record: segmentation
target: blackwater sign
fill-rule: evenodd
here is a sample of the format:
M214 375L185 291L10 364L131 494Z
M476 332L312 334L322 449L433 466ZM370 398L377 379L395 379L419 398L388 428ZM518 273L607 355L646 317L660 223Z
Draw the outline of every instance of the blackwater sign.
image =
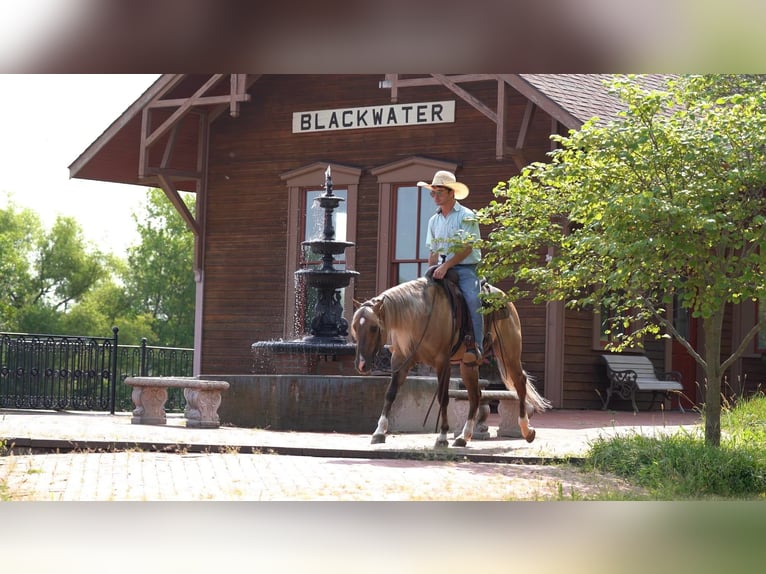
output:
M455 101L445 101L387 105L297 112L293 112L293 133L300 133L321 131L419 125L445 123L454 123Z

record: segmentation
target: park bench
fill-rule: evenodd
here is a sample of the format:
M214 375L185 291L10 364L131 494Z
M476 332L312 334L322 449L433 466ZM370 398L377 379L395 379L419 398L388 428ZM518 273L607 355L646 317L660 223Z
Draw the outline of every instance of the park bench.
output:
M132 399L135 406L131 423L136 424L165 425L166 419L165 405L168 395L168 388L183 388L186 401L185 415L187 427L198 428L218 428L220 424L218 409L221 403L221 391L229 388L229 383L225 381L204 380L191 377L127 377L124 383L132 387Z
M603 409L606 410L614 393L623 399L630 398L634 412L639 412L635 400L636 391L653 391L652 400L648 410L651 410L657 395L662 393L667 399L672 392L680 393L683 389L680 373L676 371L665 373L658 377L654 367L649 358L642 354L603 354L602 358L606 365L607 377L609 382L606 392L606 398L603 404ZM679 409L684 412L682 405L679 400Z
M519 409L518 395L514 391L504 390L488 390L489 381L485 379L480 379L479 384L481 391L479 410L474 432L473 439L478 440L489 440L490 435L486 421L490 411L490 402L498 401L498 413L501 417L497 433L497 437L505 437L518 438L522 437L521 430L518 423ZM468 401L467 389L462 388L450 388L448 392L449 397L458 401ZM459 429L454 435L458 436L463 429Z

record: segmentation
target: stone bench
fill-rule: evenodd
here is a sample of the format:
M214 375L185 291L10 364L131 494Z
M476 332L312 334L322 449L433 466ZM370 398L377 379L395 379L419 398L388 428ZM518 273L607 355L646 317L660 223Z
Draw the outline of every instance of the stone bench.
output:
M220 424L218 409L221 403L221 391L229 389L229 383L225 381L204 380L191 377L127 377L124 383L132 387L132 392L131 396L135 406L131 423L136 424L165 425L167 421L166 417L165 406L168 396L168 388L183 388L186 401L185 415L187 427L198 428L218 428Z
M497 437L521 438L522 434L518 423L519 411L519 403L517 393L506 390L490 390L482 389L478 415L473 437L476 440L489 440L490 435L486 421L490 411L489 403L493 401L499 401L498 408L498 413L500 417L500 422L497 433ZM468 390L451 388L448 396L458 401L468 401Z

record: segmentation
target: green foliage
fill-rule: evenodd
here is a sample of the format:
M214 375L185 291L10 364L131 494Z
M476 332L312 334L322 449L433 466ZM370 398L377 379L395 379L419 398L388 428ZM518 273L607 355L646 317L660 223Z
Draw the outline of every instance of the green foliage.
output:
M133 215L142 241L129 249L127 270L122 275L131 309L135 316L150 317L152 329L159 344L181 347L193 347L195 287L193 272L194 236L161 190L155 189L149 191L145 213ZM191 213L195 210L194 196L190 194L184 198Z
M703 322L707 344L705 354L691 353L706 371L709 408L719 401L721 374L745 350L743 345L722 363L720 345L723 314L726 304L766 298L766 250L760 249L766 240L766 91L757 78L732 76L694 76L671 82L666 91L645 90L635 77L616 78L611 88L627 106L619 120L606 124L594 118L566 137L553 136L560 147L550 154L550 162L531 164L517 176L495 186L496 199L478 213L481 222L493 228L482 246L485 255L481 270L491 282L514 278L516 287L508 291L511 297L533 294L538 302L562 299L571 308L608 309L619 334L614 350L641 344L645 336L657 337L666 332L684 342L667 317L668 306L674 297ZM745 339L750 341L762 325L758 325ZM709 422L716 422L714 408Z
M107 275L106 258L102 253L87 243L79 225L74 219L59 216L49 231L44 230L37 215L27 209L18 210L11 202L6 209L0 211L0 282L5 296L0 304L0 326L5 330L45 333L61 333L61 320L64 314L97 283Z
M766 498L766 429L763 422L766 418L766 398L762 395L740 403L724 416L726 434L720 448L708 445L698 437L682 433L667 437L650 437L634 435L595 440L588 454L588 466L593 469L614 473L649 490L653 498L664 500L681 499Z
M194 236L161 191L155 189L148 192L145 211L133 214L138 226L141 243L130 248L127 261L99 251L85 241L81 227L73 218L58 217L50 231L43 228L37 215L29 209L19 209L11 202L0 213L0 290L4 295L0 300L0 331L110 336L113 325L118 327L122 344L137 344L145 337L153 344L183 347L193 347L195 288L193 276ZM194 210L193 196L189 201L190 211Z

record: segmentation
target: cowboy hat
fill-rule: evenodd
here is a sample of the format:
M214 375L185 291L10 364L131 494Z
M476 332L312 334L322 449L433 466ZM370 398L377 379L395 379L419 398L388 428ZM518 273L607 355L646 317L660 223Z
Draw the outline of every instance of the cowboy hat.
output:
M440 170L435 173L432 183L428 184L427 182L419 181L417 185L420 187L425 187L432 190L434 186L441 187L447 187L454 190L456 200L461 200L465 198L469 195L469 188L464 184L456 181L455 175L449 171Z

